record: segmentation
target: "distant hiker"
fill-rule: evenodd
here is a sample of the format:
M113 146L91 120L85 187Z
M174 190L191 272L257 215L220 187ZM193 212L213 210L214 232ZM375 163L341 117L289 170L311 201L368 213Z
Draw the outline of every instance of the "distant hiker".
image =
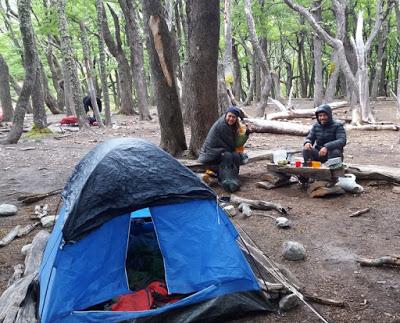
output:
M343 158L343 149L346 144L346 133L342 124L334 120L333 120L331 107L328 105L323 105L318 107L315 113L316 114L317 122L312 127L308 135L305 140L303 147L303 154L304 162L307 163L313 161L319 161L323 163L332 158L339 157Z
M86 113L90 112L89 111L89 106L93 112L93 108L90 95L88 95L83 98L83 100L84 108ZM96 97L96 100L99 111L101 114L102 108L102 103L100 98L98 97Z
M227 112L216 121L211 128L201 149L198 160L210 170L217 173L219 183L222 185L224 189L230 192L236 192L240 187L240 183L238 177L240 165L247 163L247 155L243 153L242 147L252 131L252 129L240 123L239 119L242 115L242 111L238 108L233 106L227 110Z

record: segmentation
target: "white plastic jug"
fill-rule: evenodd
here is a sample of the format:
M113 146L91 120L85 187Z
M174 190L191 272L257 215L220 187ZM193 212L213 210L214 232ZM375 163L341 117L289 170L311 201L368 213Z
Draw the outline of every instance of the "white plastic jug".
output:
M338 183L337 185L341 187L346 191L354 193L360 193L363 191L363 187L360 185L356 183L356 176L353 174L346 174L342 177L339 177L338 179Z
M273 152L273 162L276 164L278 164L279 161L285 161L287 157L287 151L285 150L277 150Z

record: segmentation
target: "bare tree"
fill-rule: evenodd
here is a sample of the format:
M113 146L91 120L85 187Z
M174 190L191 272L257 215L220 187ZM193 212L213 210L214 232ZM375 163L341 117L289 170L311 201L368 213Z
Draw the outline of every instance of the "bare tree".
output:
M16 144L22 135L26 109L34 86L37 63L37 57L35 41L31 19L31 0L20 0L18 3L18 12L20 20L20 28L23 45L25 74L22 89L16 104L12 127L7 137L3 143L6 144Z
M45 105L44 98L42 77L39 58L38 55L35 63L36 67L34 87L31 96L32 100L33 114L33 125L34 129L45 129L47 126L47 117L45 109ZM36 47L35 50L36 52Z
M197 156L210 128L218 117L217 78L218 56L219 30L220 23L219 12L219 0L202 1L190 0L186 2L186 6L188 25L188 37L187 60L188 64L185 70L185 92L187 107L190 111L191 138L189 150L192 155Z
M68 25L66 16L65 11L65 0L58 0L57 3L58 19L58 23L59 31L61 39L61 51L63 59L64 67L64 85L66 85L67 83L70 87L71 93L71 99L70 103L72 104L71 108L76 114L80 128L88 128L89 126L85 111L84 110L82 100L83 97L80 84L78 77L77 70L74 58L71 41L68 30ZM66 87L64 86L64 90Z
M181 110L177 91L172 59L172 45L172 40L169 34L167 25L163 16L160 0L142 0L145 17L145 23L148 28L149 35L148 40L148 47L151 64L153 87L157 108L161 132L161 148L175 156L180 154L187 148L186 144Z
M107 22L106 15L104 8L103 7L102 13L104 14L104 18L101 20L102 24L102 33L106 44L109 50L114 57L117 61L118 66L119 82L118 82L120 91L121 107L120 112L127 115L131 115L134 114L133 104L132 84L132 80L131 69L122 47L122 42L121 38L119 18L112 8L108 6L109 9L113 18L115 30L115 42L112 36Z
M377 0L377 11L376 22L366 43L364 44L362 37L362 14L359 14L358 18L356 36L357 40L352 42L357 52L357 61L358 63L357 78L353 73L346 57L345 49L341 40L333 37L325 30L321 26L307 9L295 3L291 0L283 0L289 7L303 15L322 39L334 48L338 56L338 60L340 67L346 78L347 84L350 88L351 93L355 93L360 103L360 107L353 107L353 111L352 122L355 123L374 121L368 102L368 98L363 97L367 91L365 84L365 77L367 77L365 66L372 41L375 37L382 23L383 18L382 11L382 0ZM334 3L340 0L332 0Z
M225 81L229 97L230 97L232 105L237 105L237 102L234 96L233 91L234 85L237 80L234 79L234 75L232 53L232 38L231 15L231 0L224 0L224 39L225 43L224 50L224 71Z
M96 90L94 86L93 79L93 69L91 63L91 53L88 39L87 38L86 26L83 20L81 20L80 23L81 35L81 39L83 51L84 61L86 70L87 80L88 87L91 100L92 108L97 122L100 128L105 128L103 123L99 112L99 108L97 104L97 99Z
M12 104L10 88L9 71L8 66L4 59L0 53L0 102L3 112L3 116L2 121L8 122L12 120L14 112Z
M245 0L245 4L244 6L250 38L252 45L264 78L264 84L261 90L261 99L257 106L257 110L256 115L261 118L264 115L266 106L267 106L268 96L271 90L272 86L272 80L268 64L267 59L261 47L257 36L255 30L255 25L254 20L252 15L251 6L250 0Z
M141 120L151 120L148 101L147 100L147 88L146 79L143 67L144 66L143 49L142 43L137 22L137 16L136 9L134 7L134 1L126 0L118 0L123 11L125 18L125 29L131 53L131 63L133 79L137 97L138 103L139 115Z
M318 35L314 35L313 39L314 73L314 106L319 106L323 102L324 96L323 82L322 59L322 54L323 42ZM313 14L317 22L321 21L321 17L322 9L321 10L322 0L315 0L314 3L314 7Z
M105 122L106 126L111 126L112 124L111 120L110 101L108 87L107 75L106 68L105 57L106 57L105 53L105 49L104 38L102 31L102 21L105 17L103 12L104 8L102 0L96 0L97 20L97 25L99 49L99 63L100 75L102 94L104 104Z

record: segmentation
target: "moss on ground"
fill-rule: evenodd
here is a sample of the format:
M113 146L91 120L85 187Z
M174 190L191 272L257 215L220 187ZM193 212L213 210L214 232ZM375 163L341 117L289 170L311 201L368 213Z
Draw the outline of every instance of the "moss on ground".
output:
M35 139L44 137L54 133L48 128L38 128L34 125L31 130L24 135L24 139L25 138Z

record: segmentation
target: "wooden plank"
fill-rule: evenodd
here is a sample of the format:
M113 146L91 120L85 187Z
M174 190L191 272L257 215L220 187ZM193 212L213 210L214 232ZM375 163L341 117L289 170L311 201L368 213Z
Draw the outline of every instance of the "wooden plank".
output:
M246 152L249 158L247 164L250 163L258 161L267 160L272 160L274 151L277 151L275 150L253 150L255 151L250 151ZM206 167L197 160L179 159L178 159L183 165L191 169L192 171L197 172L205 172L206 168ZM290 150L286 150L288 154L294 154L299 153L302 151L299 149L288 149Z

